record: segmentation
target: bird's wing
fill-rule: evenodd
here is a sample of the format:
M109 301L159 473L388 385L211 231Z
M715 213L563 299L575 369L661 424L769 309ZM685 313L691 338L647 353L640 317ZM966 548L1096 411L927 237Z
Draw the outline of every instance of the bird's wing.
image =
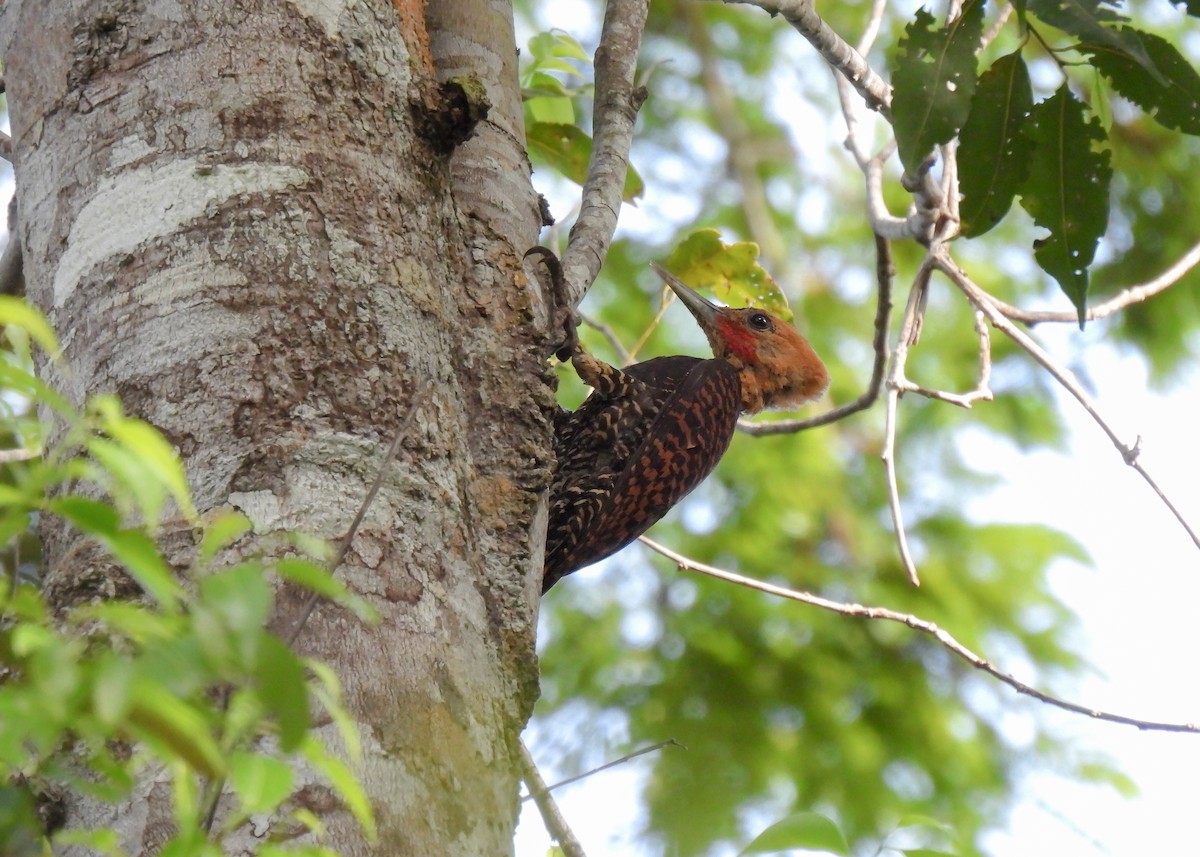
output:
M740 382L736 370L724 360L662 358L624 369L634 381L653 387L653 380L669 379L676 386L662 399L655 415L646 414L635 444L628 444L628 454L609 460L587 479L569 480L559 500L559 510L551 509L551 536L548 540L543 592L564 575L609 556L639 536L700 483L712 471L730 443L741 408ZM627 434L619 444L630 442Z

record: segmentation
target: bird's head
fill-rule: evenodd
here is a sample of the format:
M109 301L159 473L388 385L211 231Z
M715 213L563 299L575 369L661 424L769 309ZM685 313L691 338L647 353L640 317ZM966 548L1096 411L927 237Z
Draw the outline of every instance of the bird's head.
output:
M706 334L715 357L729 361L739 372L742 388L743 412L753 414L765 409L784 409L796 407L821 396L830 382L827 371L808 341L790 325L768 312L755 308L733 309L712 304L684 283L657 264L651 266L690 311Z

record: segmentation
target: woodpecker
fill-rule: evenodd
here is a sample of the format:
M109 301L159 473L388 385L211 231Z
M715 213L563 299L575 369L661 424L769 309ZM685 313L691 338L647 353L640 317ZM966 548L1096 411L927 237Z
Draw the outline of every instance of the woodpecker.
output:
M652 266L704 329L714 356L710 359L682 356L657 357L618 370L582 350L569 320L567 343L557 353L569 357L577 374L593 391L575 412L560 409L554 421L557 468L552 483L542 591L547 592L560 578L613 554L637 538L707 477L729 446L739 417L771 408L793 408L820 397L828 385L828 373L808 341L789 324L758 308L736 309L714 305L656 263ZM551 274L561 276L549 259Z

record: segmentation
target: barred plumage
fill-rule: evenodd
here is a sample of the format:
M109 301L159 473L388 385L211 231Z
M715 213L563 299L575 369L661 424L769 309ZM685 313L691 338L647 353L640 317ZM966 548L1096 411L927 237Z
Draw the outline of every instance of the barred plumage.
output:
M577 373L594 391L575 412L560 411L554 422L557 471L552 484L543 586L543 593L565 575L607 557L637 538L694 488L713 470L730 444L740 414L757 412L765 408L794 406L819 396L829 381L824 366L808 344L793 328L763 310L718 308L659 267L654 267L690 310L707 335L714 352L712 360L681 356L655 358L619 370L574 347L571 361Z

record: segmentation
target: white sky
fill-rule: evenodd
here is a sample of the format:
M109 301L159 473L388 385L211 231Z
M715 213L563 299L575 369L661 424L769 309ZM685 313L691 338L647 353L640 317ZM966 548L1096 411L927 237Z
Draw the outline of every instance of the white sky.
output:
M1071 400L1062 403L1070 428L1069 453L1040 452L1025 454L983 440L970 441L973 450L1009 475L1007 485L970 503L970 513L981 521L1044 523L1066 531L1091 551L1094 566L1062 563L1051 576L1058 596L1077 613L1083 628L1085 653L1101 671L1064 696L1075 702L1150 720L1200 722L1200 690L1195 663L1200 637L1194 606L1200 603L1200 552L1141 478L1127 468L1108 440ZM1200 735L1151 733L1045 708L1013 693L1009 696L1015 711L1042 714L1086 751L1104 752L1139 785L1141 795L1129 800L1107 787L1086 785L1045 772L1024 778L1007 828L989 837L984 845L994 857L1111 857L1200 854ZM1102 344L1087 352L1088 366L1102 382L1096 399L1118 426L1144 438L1143 462L1195 527L1200 521L1200 452L1196 427L1200 409L1200 369L1165 396L1148 392L1141 359L1120 356ZM560 805L588 854L638 857L647 853L636 840L641 765L632 762L561 790ZM535 808L527 804L517 837L517 857L542 857L550 844ZM1069 357L1075 328L1067 324L1045 337L1060 356Z
M1068 532L1092 554L1093 566L1062 563L1051 573L1055 592L1078 616L1083 629L1083 652L1100 671L1062 695L1078 703L1150 720L1200 722L1200 688L1195 663L1200 637L1194 606L1200 603L1200 552L1150 489L1124 462L1105 436L1071 399L1062 396L1059 403L1069 426L1069 453L1022 452L973 436L963 442L1007 477L1005 486L969 502L969 512L980 521L1041 523ZM1023 779L1009 823L984 843L993 857L1111 857L1200 854L1200 735L1148 733L1039 706L1014 692L1011 697L1015 712L1037 712L1074 739L1083 752L1105 753L1141 788L1140 796L1129 800L1108 787L1086 785L1044 772ZM1142 461L1195 528L1200 528L1200 369L1193 371L1167 394L1150 393L1142 359L1105 345L1103 324L1092 324L1083 335L1072 325L1038 327L1034 335L1070 366L1083 355L1102 411L1125 438L1144 437ZM638 802L645 762L634 762L602 773L556 793L564 813L588 854L640 857ZM643 235L659 227L659 213L686 211L697 201L655 200L653 186L637 208L622 211L621 228ZM561 0L548 6L551 22L583 40L593 31L594 5ZM516 839L518 857L542 857L550 845L535 807L527 803ZM796 125L810 130L792 137L806 159L828 158L828 148L811 129L825 122L837 136L845 132L840 121L809 117ZM551 198L553 211L568 211L574 201ZM804 104L781 115L807 116ZM1021 665L998 664L1018 672ZM829 169L847 169L848 160Z

